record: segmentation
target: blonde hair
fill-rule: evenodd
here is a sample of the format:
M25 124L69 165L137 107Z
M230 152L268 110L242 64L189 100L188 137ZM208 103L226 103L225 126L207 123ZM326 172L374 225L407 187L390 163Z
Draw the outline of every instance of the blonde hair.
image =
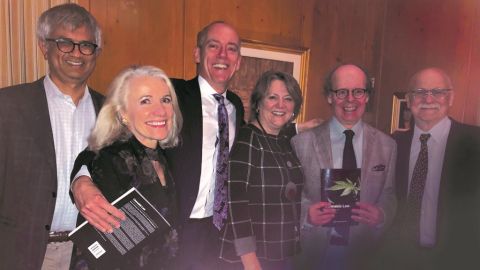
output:
M126 140L133 135L128 128L121 122L120 112L126 110L126 106L128 93L132 90L130 82L134 77L145 76L159 78L165 81L169 89L172 100L172 104L174 112L173 117L172 126L165 139L159 141L160 147L165 148L173 147L177 145L179 141L179 135L183 121L175 91L171 82L163 70L153 66L132 66L120 72L113 80L109 87L109 91L105 102L99 114L94 128L89 138L89 149L93 151L98 151L102 148L109 145L118 140Z

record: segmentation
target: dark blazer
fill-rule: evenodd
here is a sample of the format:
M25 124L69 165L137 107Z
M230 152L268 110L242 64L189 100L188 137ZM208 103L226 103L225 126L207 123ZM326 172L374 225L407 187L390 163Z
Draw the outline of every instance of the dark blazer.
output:
M40 269L44 258L48 237L56 200L57 180L54 144L46 96L43 84L43 78L34 82L0 89L0 240L0 261L3 269ZM97 113L104 99L102 95L90 89L90 93Z
M422 270L429 266L433 269L474 269L468 268L478 264L477 256L480 248L480 128L466 125L452 120L451 128L448 136L444 159L438 200L437 221L437 243L432 249L422 249L423 258L428 258L427 262L428 266L422 266ZM395 226L388 238L393 241L391 244L397 248L404 247L410 250L414 243L404 243L412 237L402 237L402 230L401 225L404 221L408 188L410 149L414 130L403 132L397 132L393 136L398 145L398 151L396 181L396 190L399 201L398 213L394 222ZM412 265L421 265L416 260L417 253L410 258L405 256L395 265L400 266L404 263L412 263Z
M176 92L183 118L183 127L181 133L181 142L180 146L166 150L166 156L170 166L177 189L177 195L179 202L179 220L180 224L184 222L189 218L198 194L202 161L203 124L200 88L197 76L191 80L172 79ZM236 133L243 124L244 110L243 105L239 97L230 91L227 91L227 99L235 106L236 112Z

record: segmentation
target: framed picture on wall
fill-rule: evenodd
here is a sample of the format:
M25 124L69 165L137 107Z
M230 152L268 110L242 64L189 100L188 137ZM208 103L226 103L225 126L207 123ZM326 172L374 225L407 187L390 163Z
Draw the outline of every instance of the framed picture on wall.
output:
M240 68L236 73L229 86L229 88L241 98L245 109L245 119L248 121L250 113L250 97L256 82L262 73L269 70L277 70L289 73L298 81L304 97L306 96L306 92L309 55L310 50L306 48L293 48L285 47L249 40L242 40L241 51L242 59ZM300 122L304 121L305 104L296 120Z
M390 132L392 133L395 131L400 130L402 131L410 129L413 123L412 116L411 112L407 105L406 97L404 92L395 92L393 95L392 109L391 128Z

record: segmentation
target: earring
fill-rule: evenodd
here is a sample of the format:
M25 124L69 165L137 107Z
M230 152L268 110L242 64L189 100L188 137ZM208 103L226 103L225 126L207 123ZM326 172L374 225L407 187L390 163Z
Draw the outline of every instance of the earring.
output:
M127 125L128 123L127 119L123 117L122 116L121 121L123 125Z

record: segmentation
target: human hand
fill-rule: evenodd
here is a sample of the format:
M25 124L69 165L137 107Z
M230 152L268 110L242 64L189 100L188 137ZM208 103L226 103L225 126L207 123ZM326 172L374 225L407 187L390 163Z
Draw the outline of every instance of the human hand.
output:
M323 122L324 122L324 120L320 118L314 118L312 119L311 119L302 123L297 123L297 127L298 133L300 133L308 130L318 126Z
M244 267L244 270L260 270L262 269L259 261L257 257L255 252L250 252L241 256L241 260Z
M308 221L313 225L323 225L330 222L334 217L336 212L336 210L332 208L331 207L331 203L327 202L317 202L317 203L310 205L308 212Z
M84 218L97 229L103 232L113 232L113 228L120 228L120 220L125 220L125 214L110 204L89 177L85 176L81 176L74 181L72 187L72 191L74 198L76 207Z
M378 207L374 205L367 203L361 202L357 202L356 204L357 208L353 208L352 211L352 219L358 222L366 224L372 226L376 226L383 223L384 221L384 214L382 210Z

